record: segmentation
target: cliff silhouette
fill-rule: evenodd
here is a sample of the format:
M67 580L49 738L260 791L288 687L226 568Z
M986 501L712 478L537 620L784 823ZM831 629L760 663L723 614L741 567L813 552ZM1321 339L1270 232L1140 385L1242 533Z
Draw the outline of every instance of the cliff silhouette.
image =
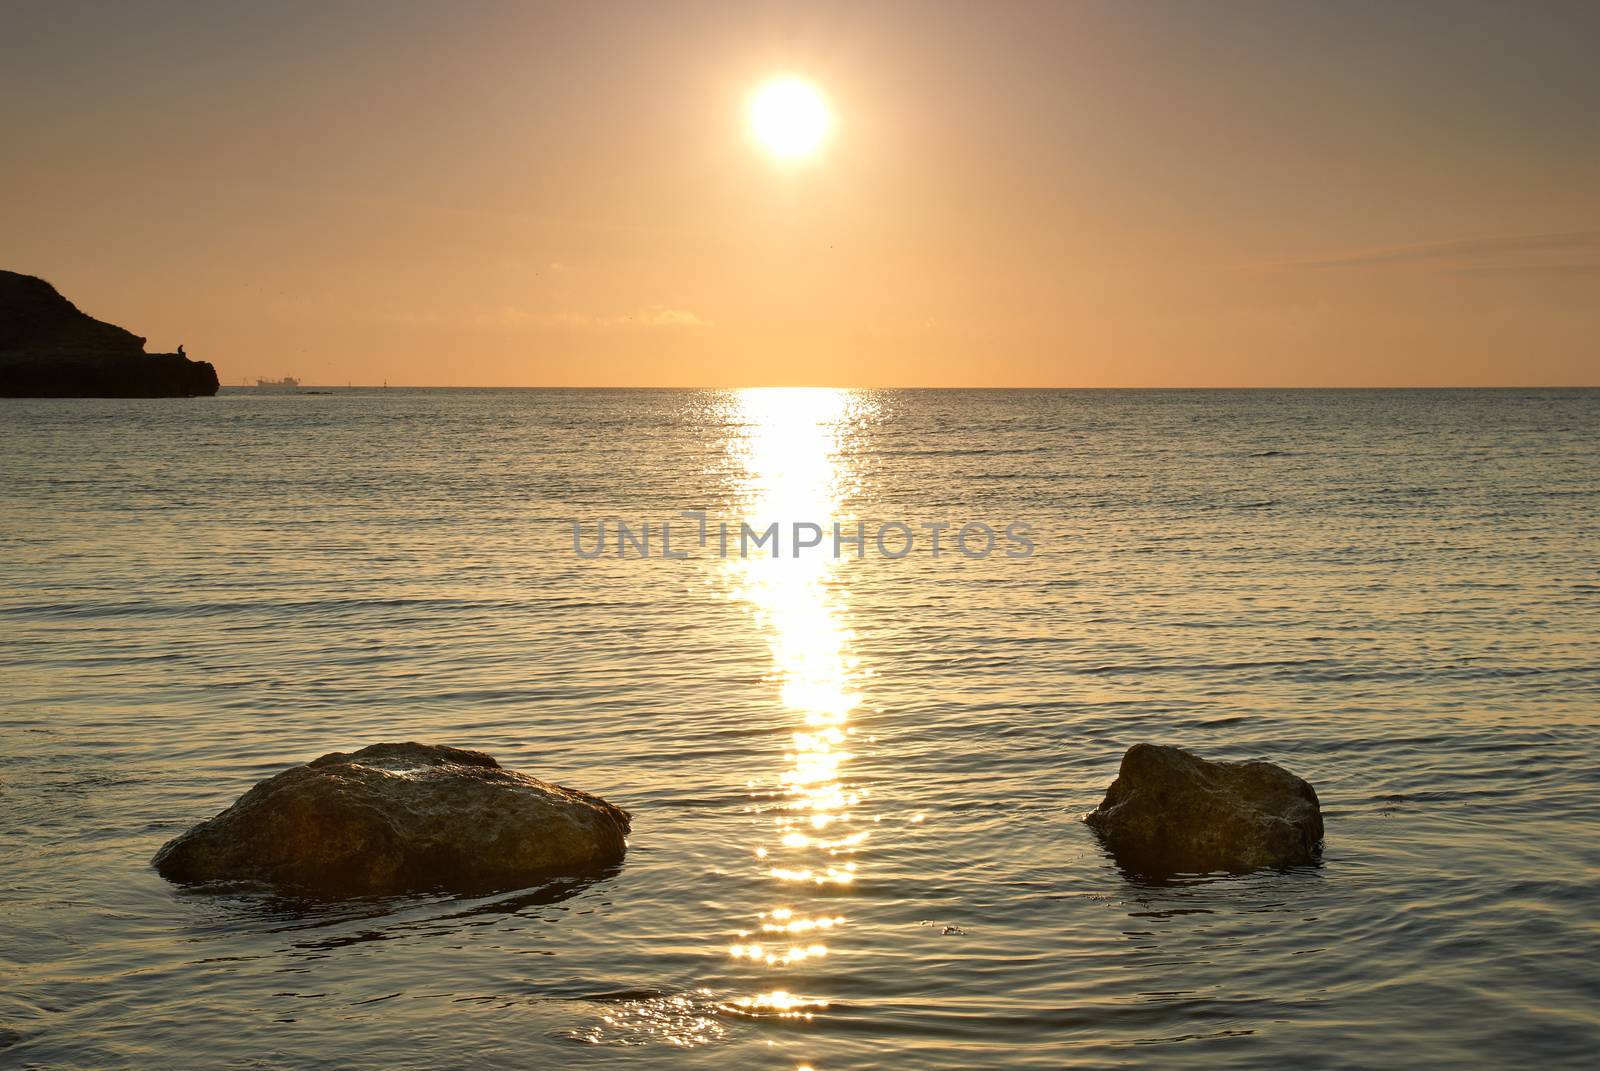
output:
M191 360L181 353L147 354L144 350L145 339L117 326L94 319L77 308L44 279L0 269L0 397L168 397L214 395L220 387L216 372L209 362Z

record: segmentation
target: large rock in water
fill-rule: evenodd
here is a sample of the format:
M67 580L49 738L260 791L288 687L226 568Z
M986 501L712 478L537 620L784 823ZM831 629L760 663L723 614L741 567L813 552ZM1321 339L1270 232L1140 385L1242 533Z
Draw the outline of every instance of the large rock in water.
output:
M86 315L41 278L0 270L0 397L154 397L214 395L220 386L214 367L208 362L191 360L180 354L145 354L143 337Z
M1231 762L1209 761L1178 747L1137 744L1124 755L1118 775L1098 808L1084 817L1123 865L1137 872L1155 875L1220 871L1238 872L1308 863L1316 858L1324 833L1318 797L1310 784L1273 763L1262 761Z
M341 897L436 889L476 893L522 887L549 876L593 872L623 859L630 815L597 797L502 768L492 757L478 752L414 743L381 743L350 753L332 753L260 782L226 810L162 846L152 863L163 876L176 882L259 881L322 896Z

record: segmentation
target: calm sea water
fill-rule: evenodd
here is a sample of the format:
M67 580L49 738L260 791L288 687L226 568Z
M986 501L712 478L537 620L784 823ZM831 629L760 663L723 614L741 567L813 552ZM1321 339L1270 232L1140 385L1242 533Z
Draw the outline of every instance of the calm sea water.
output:
M0 1064L47 1067L564 1068L1587 1067L1600 1038L1600 391L1380 392L803 392L357 391L315 396L238 391L196 401L4 401L0 419ZM630 854L615 874L482 898L429 895L335 905L170 887L147 866L157 846L278 769L333 750L407 738L484 749L511 767L600 793L635 813ZM1329 833L1320 867L1145 885L1123 876L1081 824L1136 741L1174 742L1219 758L1273 757L1318 786ZM574 556L570 520L669 520L684 509L727 520L1031 524L1032 558L911 555L728 560L690 543L688 560Z

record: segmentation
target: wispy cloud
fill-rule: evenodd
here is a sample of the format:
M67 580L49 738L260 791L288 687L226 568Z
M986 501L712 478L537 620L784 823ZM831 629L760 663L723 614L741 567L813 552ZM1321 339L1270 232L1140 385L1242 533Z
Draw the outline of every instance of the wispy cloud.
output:
M689 310L661 307L655 307L647 315L644 322L649 326L664 327L708 327L710 323Z
M1305 258L1295 262L1297 267L1334 269L1418 265L1464 272L1480 268L1479 274L1513 274L1535 269L1548 269L1547 274L1561 274L1571 266L1564 263L1529 265L1517 261L1532 255L1584 253L1600 250L1600 230L1580 230L1564 232L1479 238L1365 249Z
M1600 263L1590 262L1574 262L1572 263L1508 265L1484 265L1455 268L1452 273L1462 275L1489 276L1568 277L1600 276Z
M710 327L712 322L686 309L655 305L633 314L603 315L563 311L532 311L513 306L505 306L472 318L472 324L479 327L524 328L615 329L632 327L678 329Z

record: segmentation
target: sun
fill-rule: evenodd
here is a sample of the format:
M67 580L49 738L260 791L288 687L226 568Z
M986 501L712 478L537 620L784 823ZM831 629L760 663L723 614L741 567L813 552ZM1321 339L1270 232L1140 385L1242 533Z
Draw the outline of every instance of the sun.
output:
M832 117L825 99L815 86L799 78L781 77L767 81L754 91L749 100L748 115L751 132L756 141L766 152L781 160L797 160L817 155L826 140L832 126Z

